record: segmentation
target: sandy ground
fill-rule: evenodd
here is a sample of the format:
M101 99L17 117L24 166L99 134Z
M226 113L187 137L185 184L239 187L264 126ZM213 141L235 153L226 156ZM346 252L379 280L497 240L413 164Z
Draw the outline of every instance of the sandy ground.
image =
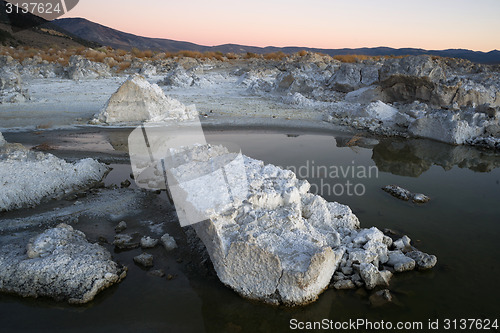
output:
M23 88L28 90L31 100L25 103L11 104L0 104L0 132L23 130L64 128L79 125L86 125L96 114L100 112L109 98L127 78L128 74L109 78L76 81L57 78L26 80L23 84ZM165 93L187 105L194 104L201 115L202 122L211 125L240 125L244 126L248 124L287 126L295 127L304 125L309 126L332 127L322 122L323 112L313 109L297 109L271 99L247 93L247 87L238 83L239 76L222 76L216 71L204 74L214 83L201 87L173 87L161 86ZM157 83L165 76L153 76L146 79L151 83Z

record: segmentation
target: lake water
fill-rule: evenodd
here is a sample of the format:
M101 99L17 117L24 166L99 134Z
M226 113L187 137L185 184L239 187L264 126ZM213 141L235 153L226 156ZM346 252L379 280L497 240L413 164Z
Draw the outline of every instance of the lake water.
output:
M363 318L373 321L408 322L420 321L426 327L428 320L469 318L482 319L500 319L499 291L497 285L500 269L498 262L499 251L496 243L500 236L500 155L467 147L456 147L427 140L353 138L353 134L323 131L308 131L277 129L267 130L255 128L246 130L207 130L208 142L230 142L239 146L245 155L294 170L313 184L312 188L327 199L349 205L359 218L363 227L388 228L409 236L418 248L439 257L437 266L430 271L395 274L389 287L395 302L377 309L369 304L370 292L363 289L348 291L327 290L311 305L296 308L274 307L246 300L221 284L216 277L199 268L199 259L189 247L188 240L177 223L173 209L162 195L151 194L140 214L133 212L126 218L130 231L145 234L149 230L144 221L163 222L163 229L177 238L180 248L168 254L158 247L151 251L155 258L155 266L174 276L172 280L150 276L146 271L133 264L132 258L142 250L115 252L111 245L105 245L117 260L129 267L128 275L123 282L99 294L93 302L84 306L71 306L42 299L24 299L9 295L0 295L0 323L2 331L76 331L129 332L288 332L291 318L301 321L345 321ZM126 155L126 141L129 130L82 129L75 131L55 131L5 134L6 140L31 145L47 143L55 148L51 153L69 159L95 157L111 164L114 169L108 176L106 184L117 184L129 177L130 171ZM103 235L111 241L117 221L82 217L74 227L85 231L91 241ZM430 196L432 200L423 206L399 200L382 191L382 186L395 184ZM0 214L0 221L41 213L55 207L64 208L72 203L63 201L47 203L35 209ZM12 236L4 232L0 237Z

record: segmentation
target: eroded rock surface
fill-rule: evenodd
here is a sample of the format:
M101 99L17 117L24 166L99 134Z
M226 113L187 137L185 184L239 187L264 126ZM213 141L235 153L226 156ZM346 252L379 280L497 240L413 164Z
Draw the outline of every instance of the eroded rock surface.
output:
M112 95L102 111L93 122L100 123L139 123L144 121L159 122L170 120L175 120L179 121L195 119L198 115L194 106L187 107L180 102L170 97L166 96L158 85L149 83L145 78L139 75L133 75Z
M271 303L291 305L305 304L314 301L323 290L328 287L333 275L337 271L334 287L341 289L364 286L369 289L388 285L392 274L389 270L379 269L381 263L390 266L388 253L393 249L393 241L376 228L360 229L358 219L347 206L334 202L328 202L321 197L308 192L310 186L307 181L297 179L293 172L244 156L242 160L248 185L248 195L236 197L229 204L208 208L197 204L192 184L182 182L182 173L205 168L211 170L212 158L229 153L224 147L206 145L175 149L174 154L183 157L184 162L171 172L178 176L179 186L185 189L185 198L202 209L209 218L192 226L205 245L220 280L243 296ZM225 184L216 184L208 178L206 183L195 183L205 191ZM234 184L246 183L241 179L233 179ZM226 168L229 179L235 175ZM393 264L401 271L399 261ZM233 194L242 190L232 188Z
M59 301L66 301L73 304L80 304L89 302L102 290L122 280L126 275L126 270L111 259L111 255L106 249L99 245L89 243L83 233L74 229L70 226L62 224L54 228L50 229L35 237L27 245L19 244L11 244L0 248L0 291L17 294L24 297L49 297Z
M0 211L16 209L27 206L34 206L47 199L59 197L70 192L89 187L101 180L109 168L93 159L84 159L73 163L69 163L53 155L29 150L18 144L2 144L0 138L0 176L2 187L0 194Z

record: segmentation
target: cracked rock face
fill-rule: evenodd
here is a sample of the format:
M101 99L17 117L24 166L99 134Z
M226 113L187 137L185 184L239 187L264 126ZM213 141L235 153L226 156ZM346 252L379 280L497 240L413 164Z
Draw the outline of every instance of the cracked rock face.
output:
M238 198L228 204L205 210L207 220L192 226L205 245L220 280L243 296L248 298L276 304L299 305L314 301L322 291L328 287L334 273L339 269L336 287L342 289L365 285L369 289L382 285L387 286L393 273L387 270L379 271L379 265L389 262L388 252L394 242L377 228L359 229L359 221L348 207L335 202L328 202L321 197L307 192L310 186L307 181L297 179L293 172L243 156L244 167L248 183L248 194L243 198ZM197 160L186 158L185 165L178 166L178 170L191 170L205 167L210 170L210 159L200 158L205 155L228 154L226 149L205 145L192 147L188 154L186 148L180 148L175 154L182 152L189 156L196 156ZM180 175L178 187L185 189L188 201L193 188L182 183ZM197 183L205 192L215 185L207 181L206 185ZM179 174L174 169L173 174Z
M89 243L83 233L74 229L70 226L63 224L46 231L30 240L26 247L18 244L11 244L0 248L0 291L17 294L24 297L49 297L59 301L66 301L73 304L80 304L89 302L102 290L122 280L126 274L126 270L111 259L111 255L106 249L99 245Z

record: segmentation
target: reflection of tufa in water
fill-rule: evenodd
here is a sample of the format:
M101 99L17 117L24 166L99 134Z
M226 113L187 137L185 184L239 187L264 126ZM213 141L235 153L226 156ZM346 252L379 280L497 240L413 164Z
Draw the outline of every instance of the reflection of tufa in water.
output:
M417 177L424 173L434 165L441 166L444 170L449 170L456 166L469 169L478 172L489 172L500 166L500 156L493 151L481 150L468 146L454 146L429 140L421 139L409 139L405 140L389 139L382 139L373 149L373 159L377 166L381 172L389 172L396 175Z

